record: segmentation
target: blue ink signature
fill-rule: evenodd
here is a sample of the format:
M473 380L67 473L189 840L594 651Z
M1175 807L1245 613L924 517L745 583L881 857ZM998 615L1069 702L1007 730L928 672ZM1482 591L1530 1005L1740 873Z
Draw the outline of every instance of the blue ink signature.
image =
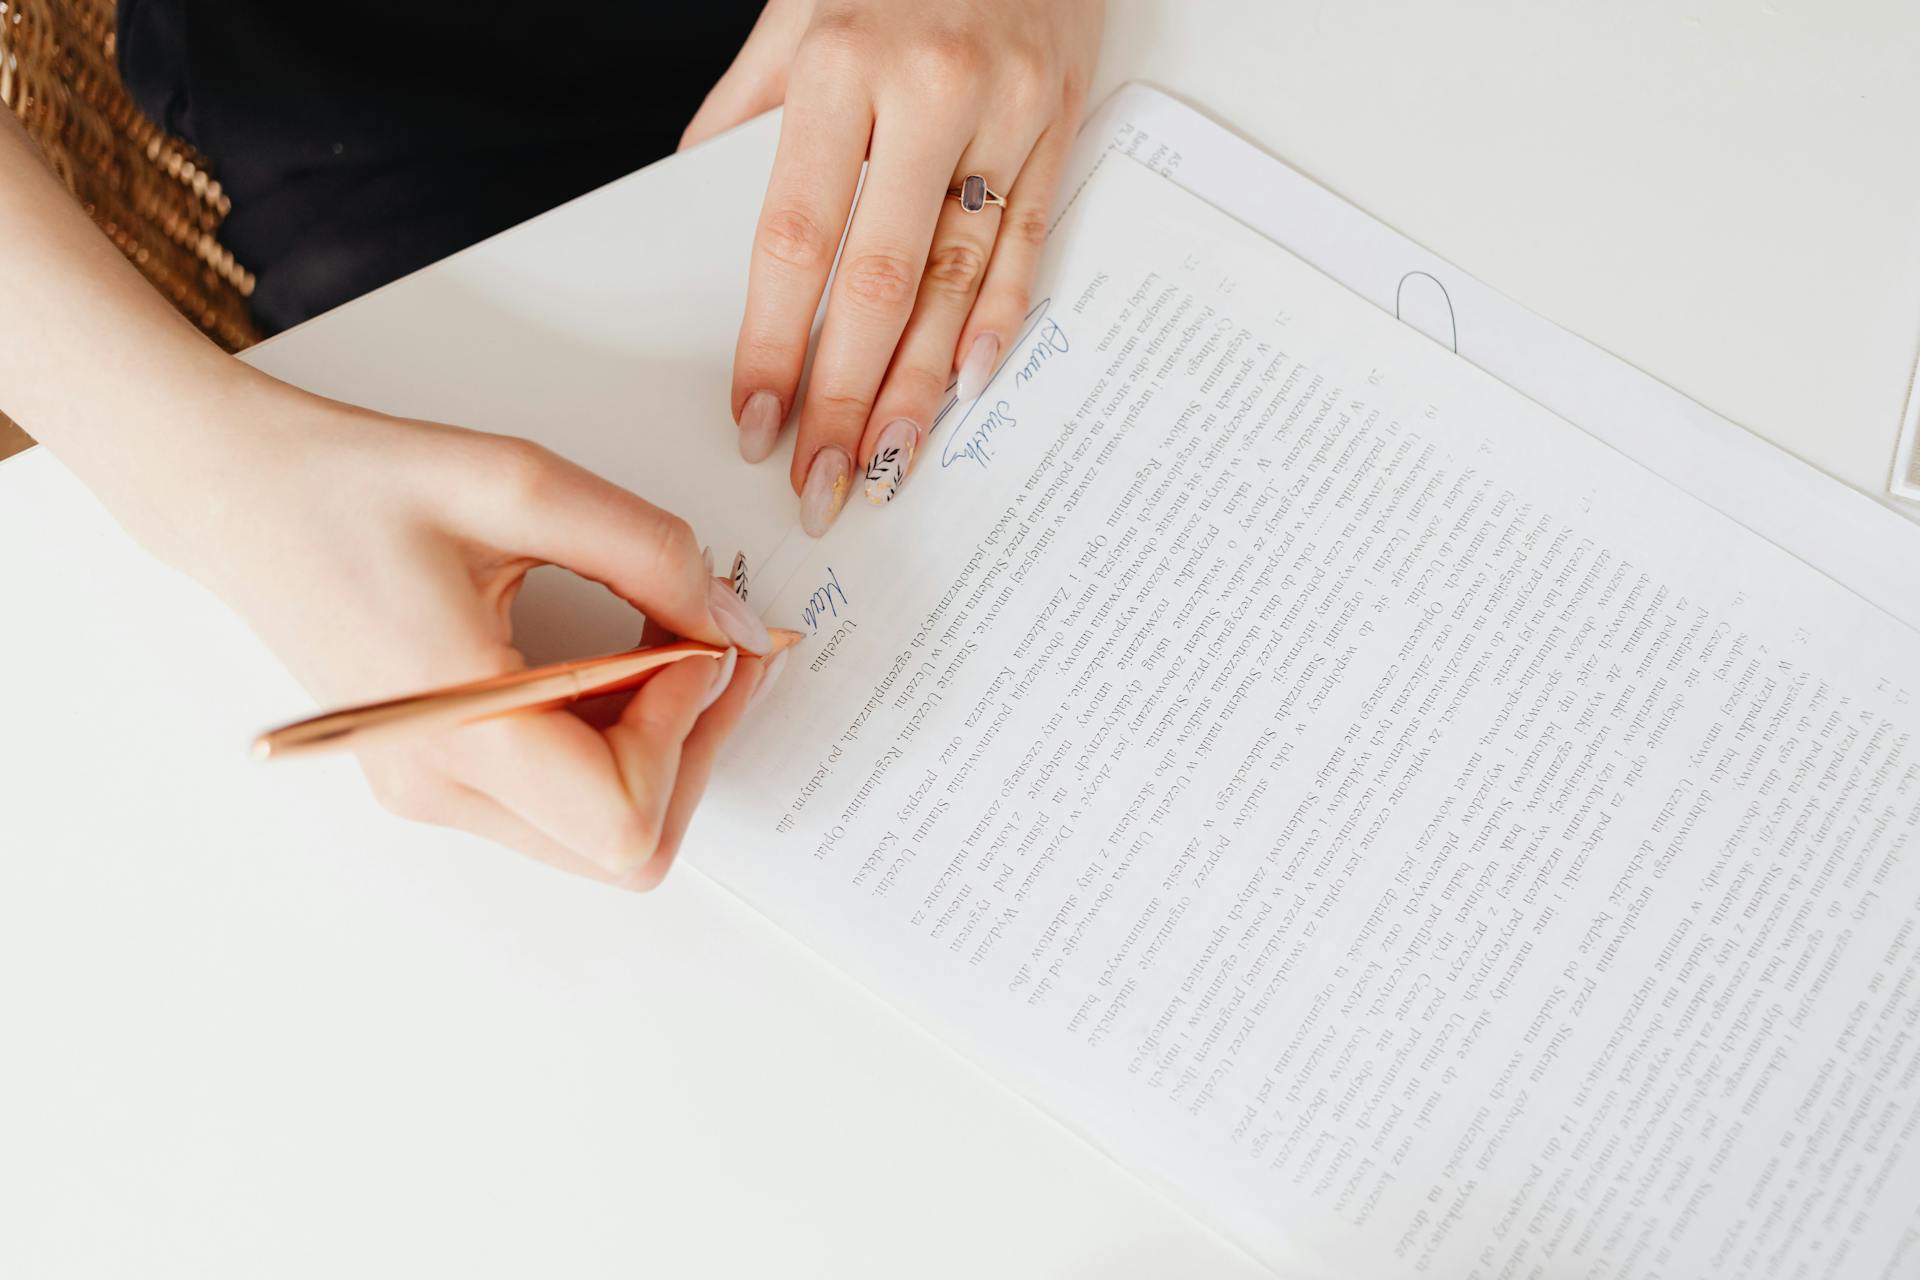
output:
M848 604L848 598L832 567L828 565L828 581L813 591L802 611L802 616L811 634L817 634L821 620L829 616L839 618L839 607Z
M1020 338L1014 344L1015 355L1004 362L977 399L967 402L952 400L935 418L931 431L938 432L950 415L957 415L953 430L942 447L940 462L943 470L964 459L984 468L993 460L992 441L998 432L1019 425L1010 399L989 397L995 386L1010 373L1014 392L1030 384L1054 358L1071 350L1068 336L1058 320L1047 317L1052 298L1041 300L1027 316ZM1024 360L1018 354L1024 348Z

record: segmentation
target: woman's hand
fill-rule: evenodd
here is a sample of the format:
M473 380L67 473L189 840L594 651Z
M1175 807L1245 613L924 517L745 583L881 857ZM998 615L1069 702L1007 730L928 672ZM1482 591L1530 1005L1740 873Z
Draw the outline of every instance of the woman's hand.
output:
M812 324L837 251L840 259L804 404L790 470L805 529L817 537L831 525L855 482L875 504L892 500L957 369L962 400L978 397L1006 346L1019 334L1065 160L1078 127L1097 47L1103 5L1091 0L770 0L751 37L687 130L685 146L784 102L787 115L753 250L747 308L736 352L731 404L747 460L767 458L796 400ZM970 174L980 174L1007 205L969 213L947 194ZM863 159L870 162L857 213L847 226Z
M518 715L362 754L361 763L381 800L404 815L472 831L568 869L639 889L665 875L723 739L776 674L785 655L763 664L769 633L710 572L686 523L525 441L375 415L295 390L218 352L138 276L50 174L15 120L0 114L0 271L10 305L0 313L0 387L7 412L56 453L147 548L201 580L244 616L313 694L326 703L358 702L506 672L525 665L511 638L510 604L529 569L550 562L600 582L647 614L649 627L737 650L728 660L680 662L648 681L604 731L566 710Z
M566 709L523 714L361 752L362 765L380 801L403 816L471 831L568 870L644 890L660 882L671 862L722 742L777 669L763 667L768 631L707 567L687 523L527 441L388 417L326 401L246 371L240 388L173 454L177 474L143 479L142 494L210 494L203 504L128 498L117 509L149 548L202 580L239 612L323 704L353 703L510 671L526 665L511 636L510 604L529 569L554 563L599 582L645 612L650 627L738 651L725 660L676 663L643 686L610 726L600 730Z

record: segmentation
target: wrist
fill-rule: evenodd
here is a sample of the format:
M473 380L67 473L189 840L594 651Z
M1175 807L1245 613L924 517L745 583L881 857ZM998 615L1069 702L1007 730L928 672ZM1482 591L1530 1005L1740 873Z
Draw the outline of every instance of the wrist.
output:
M202 563L208 546L234 536L243 523L242 508L258 504L273 484L272 474L297 462L286 453L300 418L312 423L326 402L210 348L212 359L184 362L136 405L120 405L117 396L82 416L56 446L56 453L90 488L134 539L161 560L203 579Z

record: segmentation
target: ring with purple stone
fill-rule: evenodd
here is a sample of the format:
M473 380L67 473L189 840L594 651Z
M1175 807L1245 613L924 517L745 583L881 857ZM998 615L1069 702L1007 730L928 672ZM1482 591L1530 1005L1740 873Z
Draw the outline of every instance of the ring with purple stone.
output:
M961 184L950 188L948 197L959 201L963 210L970 213L977 213L990 205L1005 208L1006 200L989 188L984 177L977 174L966 176Z

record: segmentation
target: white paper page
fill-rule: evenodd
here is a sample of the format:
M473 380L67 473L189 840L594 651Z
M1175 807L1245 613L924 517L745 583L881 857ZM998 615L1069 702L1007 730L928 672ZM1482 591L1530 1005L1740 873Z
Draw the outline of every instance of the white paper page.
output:
M1146 85L1122 86L1091 118L1077 143L1067 184L1070 190L1113 148L1127 153L1281 245L1380 308L1401 317L1506 383L1909 622L1920 627L1920 531L1913 506L1889 510L1625 362L1514 302L1194 109ZM1920 488L1904 489L1896 476L1893 492L1913 498Z
M784 554L792 576L769 613L814 634L757 723L734 744L693 838L702 867L983 1065L1274 1264L1321 1275L1758 1274L1773 1266L1866 1275L1912 1265L1920 1168L1915 830L1920 821L1916 633L1365 303L1178 188L1125 159L1100 167L1062 220L1029 330L981 402L935 435L899 503L851 511L828 539Z

